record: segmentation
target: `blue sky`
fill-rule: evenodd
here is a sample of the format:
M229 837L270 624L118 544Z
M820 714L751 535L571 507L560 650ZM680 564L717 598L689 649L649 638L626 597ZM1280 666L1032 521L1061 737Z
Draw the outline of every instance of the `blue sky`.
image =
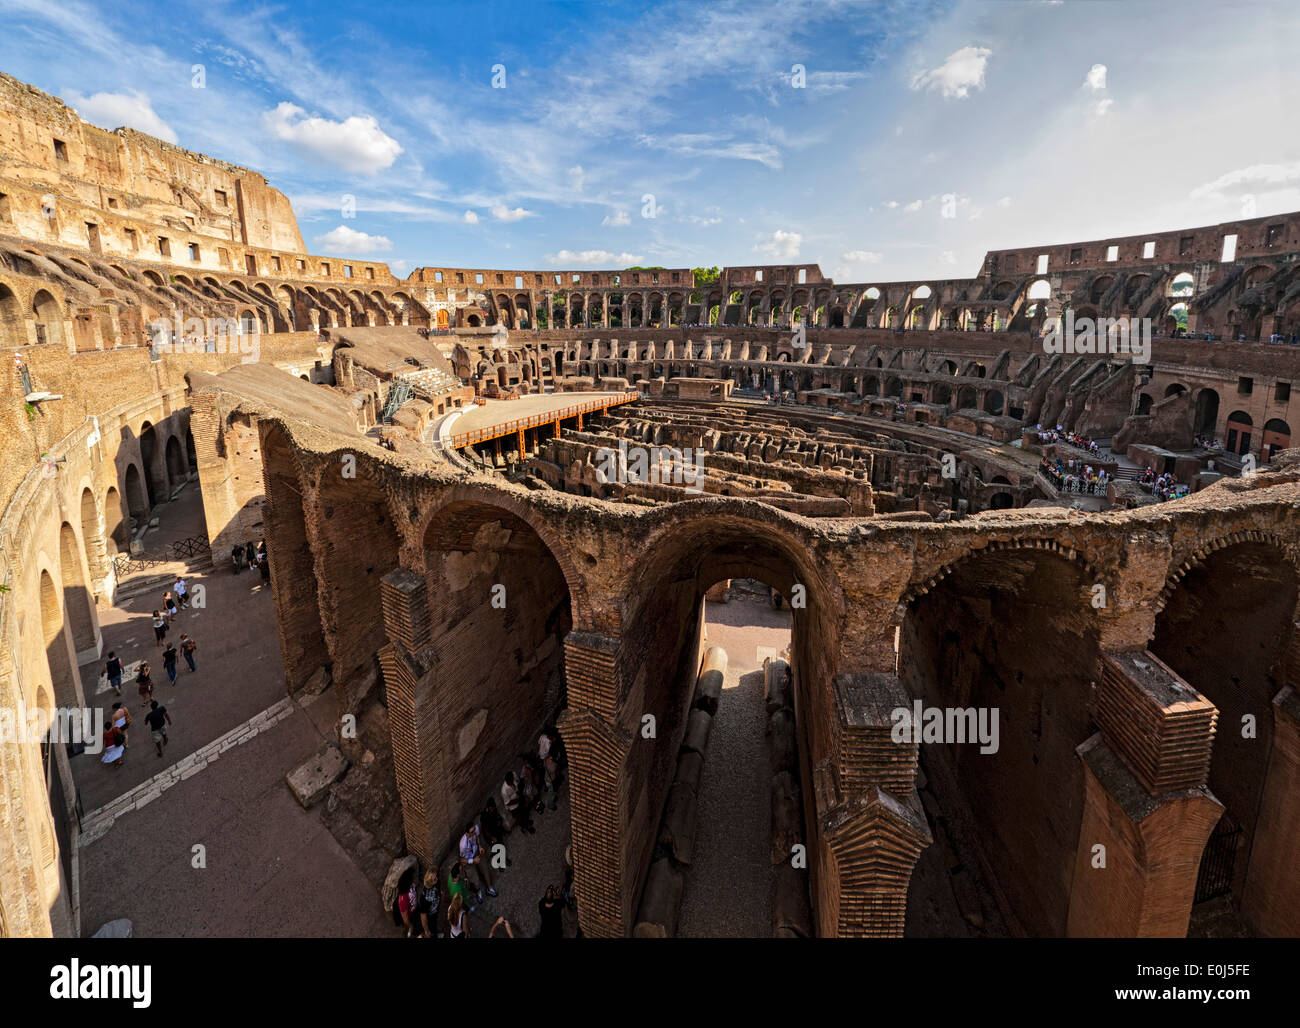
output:
M97 3L0 0L0 69L59 96L95 124L131 126L259 171L292 199L310 252L385 259L400 276L423 264L514 268L731 265L816 262L841 281L970 276L987 249L1164 230L1300 208L1300 133L1296 133L1300 6L1289 1L1227 4L1130 0L919 0L915 2L646 3L518 2L347 4ZM345 195L357 199L354 218L341 214Z

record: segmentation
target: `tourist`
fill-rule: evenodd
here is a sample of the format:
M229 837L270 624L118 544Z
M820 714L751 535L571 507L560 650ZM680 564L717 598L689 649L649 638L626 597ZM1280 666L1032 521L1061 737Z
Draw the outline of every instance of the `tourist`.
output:
M536 832L531 822L528 805L520 803L517 780L514 772L508 772L501 788L501 795L507 817L511 820L512 824L517 824L531 835Z
M142 706L147 707L152 698L153 692L153 684L151 676L149 663L142 661L138 667L136 680L139 694L142 700Z
M123 674L123 669L121 661L116 655L114 651L110 651L108 655L108 659L106 663L106 673L108 681L117 696L121 696L121 682Z
M270 573L269 562L264 549L258 557L257 566L261 576L263 583L269 583Z
M169 590L164 597L164 613L167 625L170 625L177 612L177 606L172 594Z
M452 865L449 871L448 886L448 893L451 900L458 898L464 899L466 891L465 879L461 862L457 860ZM470 904L469 908L472 913L476 908L475 904Z
M122 734L124 747L126 745L127 731L131 723L131 719L129 713L123 704L119 702L114 702L110 714L110 727Z
M488 896L495 897L499 894L493 887L489 865L483 859L478 833L478 826L472 821L467 827L459 842L459 850L462 864L466 873L473 871L477 880L477 901L481 904L484 900L484 884Z
M145 719L151 730L151 735L156 747L158 757L163 757L163 747L168 741L166 726L171 724L171 719L165 706L160 706L156 700L151 700L150 705L150 712L145 715Z
M176 665L178 654L174 644L168 642L163 654L163 665L171 684L175 685L177 674Z
M464 939L469 938L470 932L469 918L464 908L464 901L462 896L458 894L452 898L449 905L448 916L449 936L453 939Z
M416 930L415 914L418 903L417 882L415 868L411 867L406 869L399 879L396 901L397 914L401 924L406 927L406 938L414 937Z
M243 549L239 544L235 544L232 548L231 553L231 560L234 572L237 576L242 569L243 557Z
M153 626L158 647L161 648L167 633L167 623L158 610L153 610Z
M503 917L498 917L494 923L489 933L489 938L494 938L499 928L504 929L504 933L507 938L514 939L514 934L510 922Z
M188 609L188 589L183 577L178 575L174 583L173 590L180 605L181 609Z
M255 548L253 543L250 540L245 547L245 563L250 570L255 569L257 565L257 557Z
M416 908L419 916L423 938L433 938L437 925L437 919L441 905L441 899L436 874L432 869L425 873L423 880L423 887L420 891ZM436 933L438 937L442 937L442 933Z
M537 759L530 754L525 757L525 763L521 769L519 790L520 794L520 806L525 812L534 810L539 814L544 813L545 806L540 797L540 776L531 762Z
M553 811L557 809L558 795L559 767L554 755L548 753L544 760L544 782L545 788L549 795L547 806Z
M550 885L546 889L544 896L538 903L538 908L541 925L538 938L563 938L563 905L554 886Z
M479 817L480 834L485 844L489 847L504 843L507 830L503 819L498 810L495 799L490 798Z
M576 901L575 874L572 859L572 843L566 845L564 855L563 885L561 894L565 903L571 910L576 909Z
M103 734L104 750L100 761L111 766L120 767L124 761L126 747L124 733L111 727Z
M181 652L188 666L191 674L197 671L194 655L196 648L196 643L186 634L182 633L181 638Z

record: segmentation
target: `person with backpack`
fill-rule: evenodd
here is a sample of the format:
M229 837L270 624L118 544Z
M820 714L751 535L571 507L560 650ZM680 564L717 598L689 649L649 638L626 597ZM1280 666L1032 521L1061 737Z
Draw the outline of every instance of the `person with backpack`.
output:
M139 665L136 679L138 692L142 700L142 706L147 707L152 698L153 690L153 685L150 666L148 662L142 661Z

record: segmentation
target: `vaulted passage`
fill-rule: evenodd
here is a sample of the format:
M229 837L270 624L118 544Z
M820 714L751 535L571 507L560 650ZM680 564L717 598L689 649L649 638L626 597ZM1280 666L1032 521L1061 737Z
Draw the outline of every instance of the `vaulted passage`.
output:
M1065 559L1032 551L1007 550L965 558L941 584L911 604L900 634L899 674L910 696L935 709L974 708L990 729L996 724L997 751L984 753L980 742L934 742L921 745L921 762L928 779L927 812L952 839L960 859L978 861L967 877L986 880L993 894L980 897L986 923L1001 915L1010 933L1049 937L1064 936L1084 797L1082 768L1075 749L1093 733L1085 701L1098 658L1096 624L1079 567Z
M1255 907L1271 902L1255 883L1255 844L1268 791L1285 789L1284 778L1269 776L1274 736L1274 700L1284 684L1286 648L1294 630L1297 595L1296 569L1277 547L1259 543L1244 543L1221 548L1190 569L1157 619L1151 650L1219 709L1208 788L1226 809L1205 852L1227 848L1217 870L1204 866L1197 898L1205 902L1225 893L1249 921ZM1280 795L1267 796L1269 803L1281 803ZM1235 840L1217 841L1239 830Z

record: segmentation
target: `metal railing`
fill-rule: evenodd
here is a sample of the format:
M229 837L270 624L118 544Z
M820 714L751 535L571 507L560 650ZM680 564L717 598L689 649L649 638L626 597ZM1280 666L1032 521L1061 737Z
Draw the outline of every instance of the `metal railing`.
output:
M604 410L611 406L642 398L640 392L623 392L550 412L542 413L450 436L445 445L455 450L474 443L512 434L526 429L554 423L563 419L598 410Z

